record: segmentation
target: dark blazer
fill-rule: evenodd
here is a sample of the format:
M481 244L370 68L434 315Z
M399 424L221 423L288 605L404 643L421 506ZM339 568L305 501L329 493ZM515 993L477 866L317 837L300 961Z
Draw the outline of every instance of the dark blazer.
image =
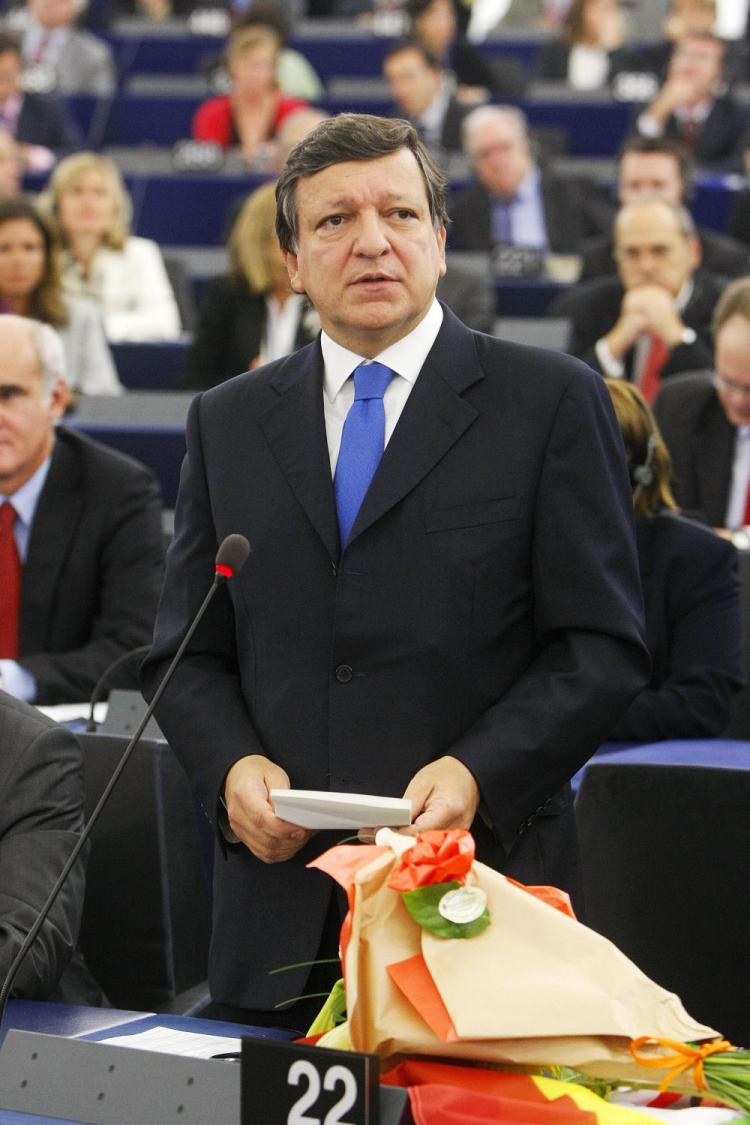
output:
M521 63L512 57L494 58L490 57L463 37L458 36L454 41L444 62L445 66L453 72L459 85L487 87L495 97L514 97L522 94L526 84L525 73Z
M750 124L750 114L746 106L735 100L730 93L716 98L707 117L699 129L695 146L692 151L697 164L730 171L742 171L743 140ZM677 119L673 114L666 122L665 135L683 139L683 132ZM637 130L637 116L635 124Z
M81 139L76 126L72 122L62 102L54 96L31 93L25 93L17 123L15 135L19 142L40 145L53 150L62 150L73 149L80 146Z
M750 244L750 189L746 188L737 193L728 226L729 235L745 244Z
M194 341L187 360L184 382L185 387L191 389L206 389L247 370L260 351L267 313L264 297L251 294L247 288L228 276L218 278L211 284L202 307ZM295 349L313 340L318 328L317 322L308 323L304 312L297 329Z
M684 510L701 514L714 527L724 527L732 479L734 451L737 430L728 420L707 372L696 372L679 378L664 386L653 405L655 413L673 461L673 492L678 503Z
M568 69L571 49L563 38L551 38L542 44L538 53L535 71L535 77L538 81L554 83L568 83Z
M552 317L568 318L571 323L571 335L570 352L582 359L597 370L601 370L595 350L595 343L610 331L618 319L624 291L618 277L604 277L580 283L558 295L551 304L549 312ZM723 287L721 281L699 269L694 275L694 287L692 295L681 316L685 324L696 332L696 341L691 344L679 344L671 353L662 372L662 377L685 371L706 367L712 363L712 348L710 326L714 307ZM631 348L625 357L626 378L632 379L635 348Z
M612 739L643 741L719 737L727 727L731 694L744 684L742 652L742 625L736 548L709 528L666 510L636 520L637 543L643 587L648 646L652 661L651 680L647 688L637 695L611 735Z
M46 718L36 709L0 691L0 934L0 980L4 980L11 964L45 900L66 863L83 826L84 793L82 752L73 734ZM33 953L21 964L12 995L41 999L49 997L72 954L78 935L84 898L84 854L74 866L33 947Z
M733 278L744 276L750 271L750 254L747 247L732 237L720 234L708 228L699 227L696 232L701 245L701 264L702 268L718 277ZM592 239L581 248L582 267L579 281L600 277L614 275L617 271L614 255L614 243L611 234Z
M479 782L483 808L473 827L480 857L525 881L575 882L575 851L567 781L609 730L613 718L645 681L647 657L641 641L640 592L620 438L603 383L575 360L470 332L445 308L443 323L380 464L343 554L340 548L323 411L320 343L195 397L188 420L187 451L153 652L144 667L144 689L150 694L211 580L217 543L231 531L247 535L253 549L239 577L215 598L156 714L214 823L228 768L241 756L261 752L286 769L294 787L400 795L417 769L448 752L464 763ZM304 991L308 969L268 977L267 969L315 957L332 886L304 864L332 843L332 833L319 833L289 862L265 866L242 846L220 846L214 873L214 922L210 970L212 996L229 1004L262 1008Z
M551 250L557 253L579 253L581 241L605 232L611 227L612 217L611 209L593 182L579 177L561 176L542 170L541 185L542 199L548 238ZM475 183L449 203L450 224L448 230L449 245L454 250L485 251L491 249L491 196L482 184Z
M51 465L35 513L22 578L18 663L33 675L37 684L37 703L47 704L88 699L99 676L118 656L150 641L162 575L164 546L158 485L151 472L134 460L63 427L58 427Z

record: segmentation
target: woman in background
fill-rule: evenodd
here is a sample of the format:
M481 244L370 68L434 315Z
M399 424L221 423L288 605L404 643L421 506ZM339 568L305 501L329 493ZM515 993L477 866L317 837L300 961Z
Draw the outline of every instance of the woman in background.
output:
M275 183L266 183L251 194L240 211L231 231L228 244L230 265L229 274L215 280L209 291L199 319L195 340L188 359L185 383L191 389L207 388L261 364L286 355L312 340L320 329L317 316L305 297L292 292L275 231Z
M99 311L95 303L87 298L66 296L61 287L52 232L32 202L22 196L0 201L0 311L35 318L59 330L65 349L69 385L72 391L88 394L121 394L122 390L106 340Z
M99 304L107 337L114 342L139 342L176 340L181 332L179 312L159 247L155 242L129 234L131 203L118 168L111 159L92 152L82 152L67 157L56 167L40 203L51 217L62 251L61 262L63 286L68 294L92 298Z
M636 387L623 380L606 380L623 437L633 492L637 545L644 596L647 643L652 660L651 683L634 700L609 737L613 740L648 742L676 738L718 737L728 723L730 697L744 682L742 655L742 627L736 549L710 528L679 515L670 489L671 459L651 410Z
M563 21L561 37L549 40L541 49L535 78L542 81L563 82L573 89L584 90L598 89L606 86L610 75L610 55L622 46L625 39L625 21L618 0L573 0Z
M214 142L226 149L238 146L247 162L253 164L265 144L274 138L280 125L288 115L307 104L303 99L282 93L277 84L276 73L281 42L279 37L270 27L238 27L230 36L227 51L227 64L232 86L231 94L212 98L200 105L193 118L192 135L195 140Z

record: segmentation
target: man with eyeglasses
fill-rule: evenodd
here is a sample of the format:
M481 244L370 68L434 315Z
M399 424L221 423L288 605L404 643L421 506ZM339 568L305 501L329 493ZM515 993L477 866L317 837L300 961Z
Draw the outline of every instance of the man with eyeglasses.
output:
M691 373L665 385L655 405L655 412L673 459L675 498L684 509L701 513L719 532L732 539L739 548L750 548L750 277L734 281L726 290L717 305L713 321L715 344L714 372Z

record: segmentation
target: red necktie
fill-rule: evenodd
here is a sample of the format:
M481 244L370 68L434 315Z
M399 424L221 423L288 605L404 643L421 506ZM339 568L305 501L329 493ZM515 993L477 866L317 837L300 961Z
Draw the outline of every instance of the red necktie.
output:
M743 526L750 526L750 481L748 487L743 518Z
M652 335L650 346L643 365L640 382L640 390L647 403L652 404L660 388L660 379L661 371L664 366L669 354L669 350L660 337Z
M22 567L13 531L13 527L17 516L16 510L10 502L6 501L0 507L0 658L16 658L18 653L19 613Z

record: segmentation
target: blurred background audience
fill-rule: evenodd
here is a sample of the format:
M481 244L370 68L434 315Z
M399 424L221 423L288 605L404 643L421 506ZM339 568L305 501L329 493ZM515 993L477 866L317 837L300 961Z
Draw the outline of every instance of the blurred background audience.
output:
M0 311L34 318L59 330L65 349L69 388L73 393L94 394L120 394L122 390L107 343L99 310L94 301L81 297L65 295L61 284L57 255L52 232L36 206L28 199L17 197L0 202Z
M637 388L619 379L607 382L624 441L633 494L639 564L643 588L647 642L652 661L651 682L633 701L611 734L613 740L649 742L670 739L718 737L728 725L730 697L744 684L740 599L736 549L705 526L680 515L670 488L671 458L655 420Z
M414 125L422 140L432 149L441 149L447 152L459 152L462 146L461 125L470 108L453 94L453 86L437 58L417 40L403 40L392 47L385 53L383 71L395 103L394 114L406 118Z
M132 207L120 173L113 161L96 153L82 152L67 157L57 165L51 177L48 189L41 202L50 218L61 250L61 273L63 288L68 296L94 298L100 308L107 338L113 342L175 340L181 333L180 315L159 247L155 242L132 235L130 231Z
M24 167L36 172L46 172L53 165L57 153L77 147L80 139L76 128L71 121L63 103L53 96L25 90L23 84L23 64L19 37L13 32L0 28L0 126L14 137L19 145Z
M573 0L563 20L561 35L548 41L540 50L535 77L543 81L565 83L573 89L580 90L600 89L606 86L610 76L610 61L612 53L622 47L626 34L625 19L618 0Z
M105 96L115 92L116 72L111 48L104 40L75 24L86 6L85 0L26 0L26 5L12 14L11 23L22 34L22 52L25 65L36 70L36 87L55 91L61 94L89 94Z

